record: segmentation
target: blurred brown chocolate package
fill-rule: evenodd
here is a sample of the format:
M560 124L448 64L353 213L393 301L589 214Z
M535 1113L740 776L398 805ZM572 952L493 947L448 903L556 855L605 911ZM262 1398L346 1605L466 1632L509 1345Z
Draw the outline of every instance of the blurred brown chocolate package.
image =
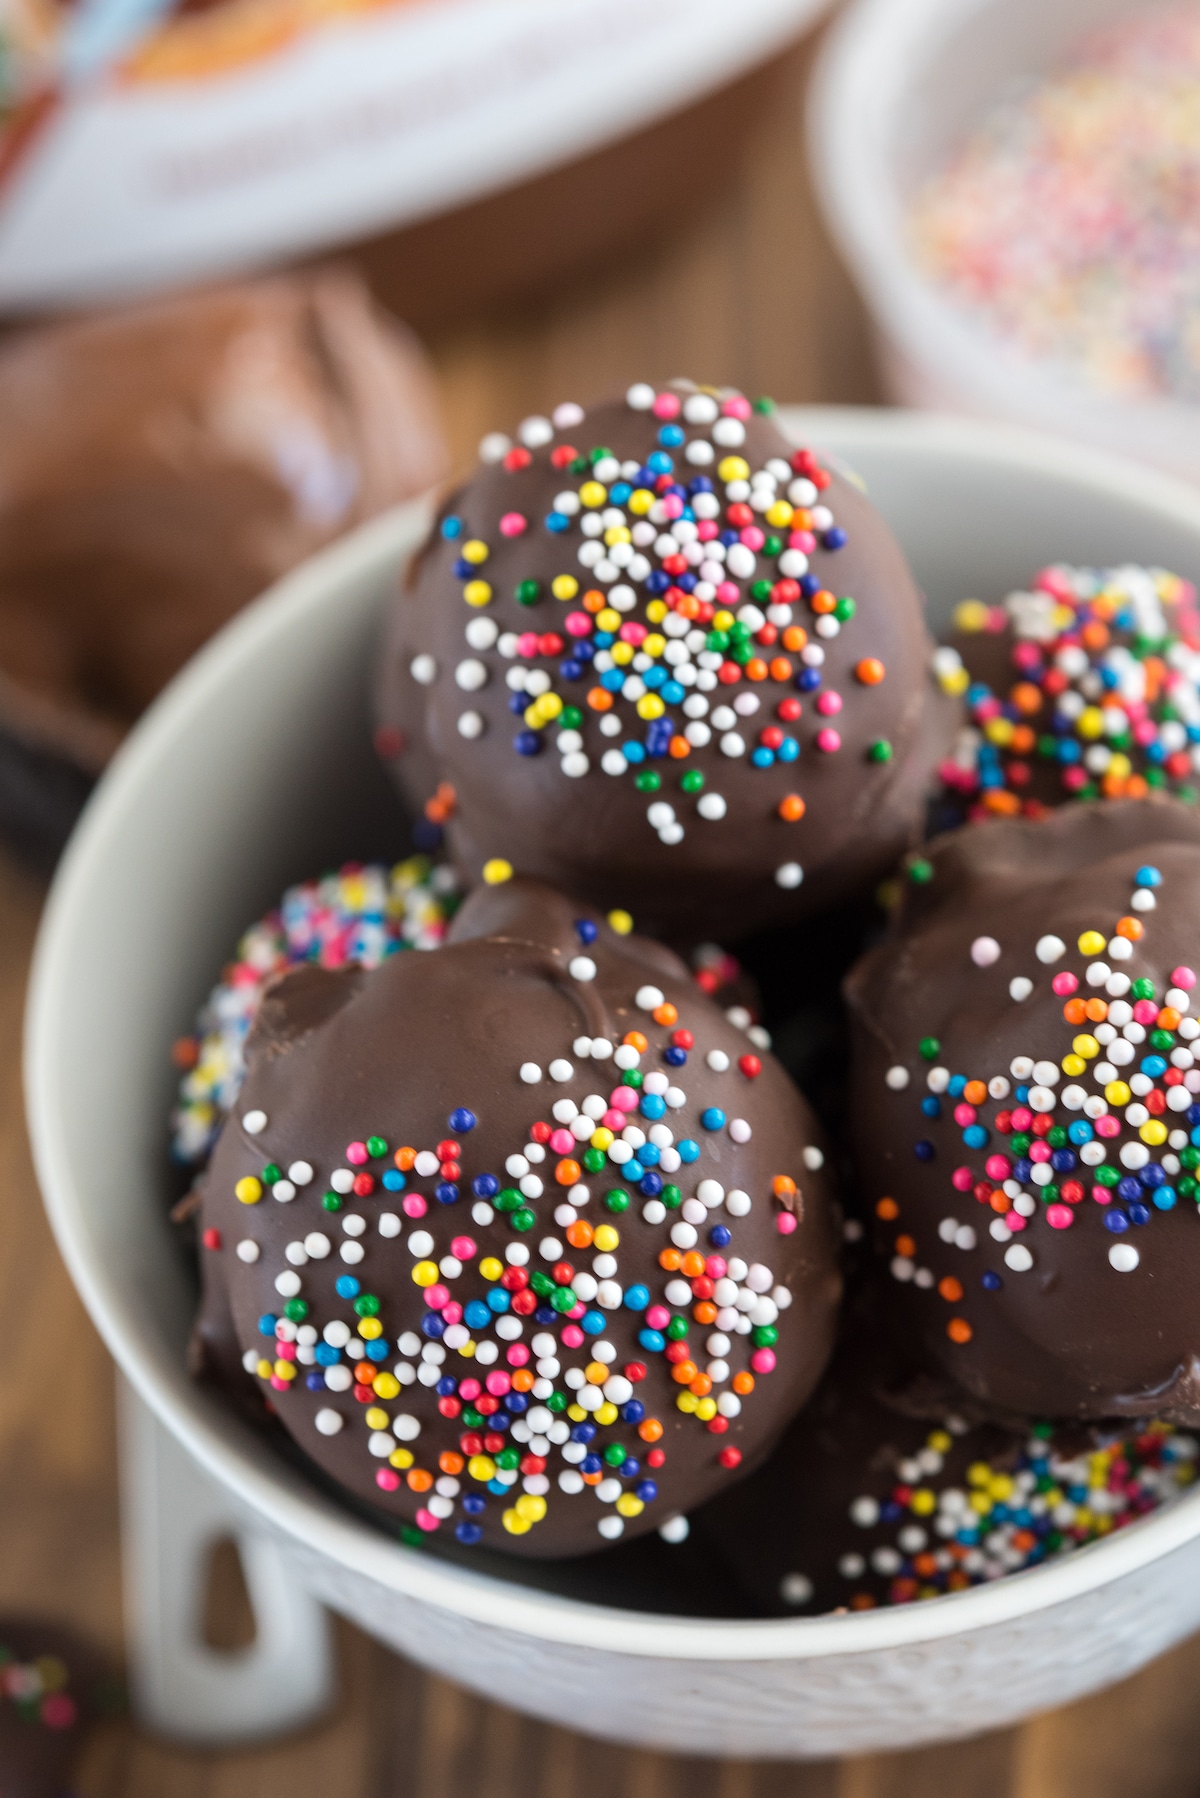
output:
M415 337L379 307L354 273L327 268L209 288L193 294L31 329L0 343L0 834L45 863L61 846L90 786L131 723L196 649L244 604L316 549L357 523L437 483L448 465L432 378Z

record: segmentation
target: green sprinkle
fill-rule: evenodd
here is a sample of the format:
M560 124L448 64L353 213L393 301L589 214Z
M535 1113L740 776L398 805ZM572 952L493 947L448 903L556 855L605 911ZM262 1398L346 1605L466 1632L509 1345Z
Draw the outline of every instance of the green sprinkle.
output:
M619 1467L627 1457L624 1445L614 1442L606 1446L603 1452L603 1459L610 1467Z
M542 585L537 579L527 578L517 584L514 596L517 603L523 606L531 606L538 603L542 595Z
M605 1164L606 1158L604 1150L598 1148L590 1147L582 1155L582 1162L585 1169L591 1173L596 1173L602 1170Z
M615 1214L624 1213L629 1207L631 1201L629 1193L625 1189L615 1188L610 1190L605 1194L602 1202L607 1210Z
M923 858L917 857L910 860L907 865L908 878L913 884L922 885L928 884L934 878L934 869L932 863Z
M261 1178L264 1184L272 1185L282 1179L282 1169L274 1162L268 1164L262 1169Z
M849 596L838 597L834 610L834 616L841 622L847 622L855 616L856 610L856 602Z
M381 1308L380 1298L370 1293L361 1295L353 1301L353 1310L360 1317L364 1318L377 1316Z
M752 1331L752 1339L754 1346L759 1348L772 1347L778 1342L778 1329L772 1325L755 1327Z
M1131 990L1135 999L1153 999L1155 995L1154 983L1145 977L1134 980Z
M768 396L762 396L752 402L753 410L761 415L768 416L776 410L776 402Z
M940 1051L940 1040L931 1036L921 1039L919 1046L919 1053L923 1059L930 1061L935 1060Z
M520 1233L525 1233L532 1229L536 1223L536 1215L531 1209L525 1208L512 1213L510 1217L510 1225Z
M560 726L564 729L576 729L583 723L583 712L577 707L570 705L564 707L559 719Z
M330 1190L325 1192L322 1199L322 1206L328 1212L339 1212L343 1203L341 1196L334 1191Z
M889 763L893 756L893 749L891 743L885 739L879 739L872 743L867 752L869 761L876 763Z
M366 1144L370 1157L377 1159L387 1154L388 1145L385 1139L379 1136L370 1136Z
M678 1209L683 1201L683 1196L680 1188L672 1183L663 1187L659 1196L661 1201L668 1210Z
M665 1332L668 1338L673 1341L680 1341L687 1337L689 1327L687 1318L675 1314L671 1319Z
M291 1322L300 1323L308 1316L309 1310L308 1302L299 1298L294 1298L285 1305L285 1315Z
M705 785L705 776L699 768L693 768L686 771L681 778L680 785L682 790L689 793L701 792Z

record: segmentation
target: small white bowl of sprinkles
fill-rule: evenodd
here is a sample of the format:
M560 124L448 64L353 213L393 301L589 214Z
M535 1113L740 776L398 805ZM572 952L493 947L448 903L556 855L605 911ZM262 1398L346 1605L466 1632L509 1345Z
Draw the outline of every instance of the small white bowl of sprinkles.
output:
M418 867L387 874L398 845L395 802L372 750L368 696L385 612L430 515L416 506L378 520L296 571L213 641L171 686L123 747L66 853L48 905L31 985L25 1058L30 1120L42 1190L71 1275L130 1386L126 1546L136 1686L144 1713L162 1726L215 1742L264 1734L311 1718L329 1691L320 1605L344 1614L393 1647L496 1701L601 1737L696 1754L789 1758L865 1752L989 1730L1087 1693L1135 1669L1200 1625L1200 1490L1068 1554L922 1602L808 1617L683 1616L605 1583L605 1555L581 1565L494 1559L473 1566L387 1535L189 1377L186 1354L196 1299L192 1269L169 1220L168 1138L180 1083L169 1050L197 1016L238 939L246 981L311 948L368 962L387 951L387 930L416 948L436 943L444 899ZM780 422L795 439L854 468L902 543L941 632L966 596L996 604L1050 564L1114 569L1134 564L1200 574L1200 500L1187 486L1137 466L1005 427L898 413L784 410ZM239 1533L260 1629L255 1649L216 1665L193 1641L197 1571L214 1538ZM174 1122L177 1150L201 1149L237 1064L243 999L226 981L186 1054L198 1076ZM792 1602L802 1602L804 1565L787 1569ZM362 926L380 912L390 921L381 936Z
M1195 198L1200 177L1200 7L1195 0L950 0L855 0L832 32L814 81L809 146L826 217L872 309L886 380L898 401L1033 424L1200 479L1200 235Z

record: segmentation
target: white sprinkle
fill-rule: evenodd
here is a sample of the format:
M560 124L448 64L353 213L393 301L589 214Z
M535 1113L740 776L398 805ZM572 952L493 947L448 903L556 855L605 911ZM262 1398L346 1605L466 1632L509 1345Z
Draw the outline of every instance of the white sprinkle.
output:
M671 1545L678 1545L685 1541L689 1535L690 1527L687 1517L681 1514L677 1514L663 1522L659 1527L658 1534L663 1541Z
M523 1083L531 1085L539 1083L542 1078L542 1070L536 1063L526 1062L519 1068L519 1077Z
M727 1071L730 1065L730 1058L722 1049L712 1049L706 1057L706 1064L713 1071L720 1073Z
M437 677L437 662L431 654L424 653L415 657L410 665L410 673L414 681L422 685L431 685Z
M1014 1272L1026 1272L1032 1268L1034 1261L1031 1251L1021 1243L1014 1243L1005 1251L1004 1260L1007 1267Z
M656 396L654 388L646 383L635 383L627 391L625 396L626 404L632 409L638 411L648 411L652 406Z
M296 1195L296 1189L293 1183L285 1179L281 1179L273 1184L271 1188L272 1196L277 1202L284 1203L292 1202Z
M1009 987L1010 997L1017 1003L1023 1002L1033 990L1033 981L1023 976L1018 976L1011 981Z
M344 1420L341 1415L332 1409L327 1407L317 1411L314 1421L317 1431L324 1436L331 1437L339 1434L343 1427Z
M802 1160L807 1170L814 1171L818 1170L824 1166L825 1158L823 1151L818 1147L809 1145L802 1150Z
M1049 934L1040 938L1035 946L1035 953L1038 960L1044 964L1050 964L1060 959L1066 950L1066 946L1062 939L1055 935Z
M548 1071L551 1079L560 1083L566 1082L573 1078L574 1068L571 1062L563 1058L557 1058L550 1063Z
M501 461L511 447L511 440L501 432L492 432L484 436L478 447L478 453L481 461L491 464Z
M731 1139L736 1143L743 1144L752 1139L752 1128L746 1120L739 1118L734 1118L729 1122L728 1129Z
M340 1168L334 1170L330 1177L330 1184L334 1191L340 1194L347 1194L353 1190L354 1175L349 1169Z
M796 889L803 881L803 871L800 865L794 862L788 862L777 868L774 878L777 885L786 890Z
M540 415L532 415L521 422L518 428L518 436L525 446L532 449L544 446L555 433L550 420Z
M486 651L494 646L499 634L497 625L492 619L485 617L475 617L468 624L464 634L468 646L477 651Z
M308 1256L314 1259L324 1259L330 1254L332 1246L328 1237L323 1232L311 1232L304 1240L304 1247ZM343 1227L352 1220L347 1218ZM353 1233L360 1235L361 1231Z
M379 1216L377 1226L380 1236L390 1239L400 1236L402 1225L400 1217L396 1213L386 1212Z
M747 1215L752 1207L752 1202L748 1194L738 1189L734 1189L728 1193L725 1202L726 1209L732 1216L739 1217Z
M652 985L644 985L636 991L635 1002L639 1008L648 1012L652 1012L664 1004L664 995L660 989Z
M719 821L724 818L727 812L727 804L722 795L714 792L703 793L697 803L697 811L699 816L707 821Z
M992 965L999 959L1001 952L1000 944L993 937L981 936L972 943L970 952L973 963L978 967L983 968Z
M597 970L595 962L589 957L580 955L573 958L568 965L568 970L572 977L581 982L589 982L595 978Z
M458 687L464 691L473 692L482 689L488 682L488 670L483 662L475 658L467 658L460 662L455 669L455 680Z
M1128 1243L1116 1243L1109 1250L1108 1257L1110 1264L1117 1272L1133 1272L1139 1264L1140 1257L1137 1249Z
M310 1164L303 1160L297 1160L291 1164L287 1171L289 1180L299 1187L311 1183L314 1176L313 1170Z
M461 714L457 721L457 729L460 735L466 740L476 740L484 734L485 726L484 720L479 712L470 710Z
M349 1265L357 1265L364 1259L365 1251L361 1243L352 1240L342 1243L340 1250L340 1258Z
M248 1134L258 1135L265 1129L268 1121L266 1112L257 1108L246 1113L242 1119L243 1128Z
M248 1265L252 1265L259 1260L261 1251L258 1243L251 1239L244 1239L238 1243L235 1251L239 1260Z
M908 1069L900 1065L894 1065L886 1071L885 1081L888 1088L894 1091L901 1091L907 1088L910 1082L910 1074Z
M583 421L584 413L583 408L575 402L563 402L555 407L551 415L554 426L560 430L572 429L577 426Z
M589 757L581 751L573 751L563 756L561 763L561 770L566 777L576 779L581 778L589 772L590 766Z
M293 1271L286 1270L278 1275L274 1283L275 1289L280 1295L286 1298L291 1298L297 1296L301 1288L300 1276Z

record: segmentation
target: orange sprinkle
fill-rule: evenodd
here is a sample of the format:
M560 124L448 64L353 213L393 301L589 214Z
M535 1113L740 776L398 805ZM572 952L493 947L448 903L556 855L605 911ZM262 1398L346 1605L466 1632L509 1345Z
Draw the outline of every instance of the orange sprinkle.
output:
M999 1187L992 1191L989 1203L992 1209L1001 1214L1008 1212L1010 1202L1007 1195Z
M644 1034L636 1029L627 1033L623 1039L623 1045L635 1048L640 1054L645 1053L648 1047L648 1041Z
M915 1239L907 1234L902 1234L895 1239L895 1250L897 1255L907 1258L914 1256L916 1252L916 1246Z
M899 1208L895 1200L889 1197L883 1197L878 1202L875 1209L878 1217L884 1221L891 1221L899 1216Z
M415 1468L407 1472L406 1479L407 1486L414 1492L425 1492L432 1488L434 1483L432 1474L425 1469Z
M1079 997L1075 997L1068 1000L1063 1008L1063 1017L1068 1024L1075 1025L1083 1023L1087 1017L1087 1008L1086 1001Z
M396 1149L394 1156L394 1162L398 1169L403 1172L410 1171L415 1162L417 1152L414 1148L407 1146Z
M772 1186L773 1196L778 1199L784 1199L792 1197L796 1194L797 1188L794 1179L786 1175L778 1175L773 1179Z
M462 1472L465 1464L463 1456L450 1451L445 1451L440 1455L438 1464L441 1472L450 1476L456 1476Z
M954 1303L960 1302L963 1296L963 1288L961 1283L955 1276L946 1276L938 1284L938 1292L947 1302Z
M1108 1005L1106 1001L1093 997L1087 1001L1085 1010L1087 1019L1092 1022L1103 1022L1108 1016Z
M1027 682L1018 682L1011 690L1011 699L1018 709L1027 716L1036 715L1042 704L1042 693L1035 684Z
M590 1224L581 1219L568 1227L566 1233L567 1239L571 1246L578 1249L583 1249L589 1247L593 1240L593 1230Z
M671 1376L674 1381L682 1385L687 1385L697 1377L699 1370L693 1361L685 1360L672 1365Z
M778 656L770 661L770 675L772 680L781 683L785 683L791 679L794 671L791 663L786 657Z
M983 795L982 802L985 809L999 815L1016 815L1020 809L1020 802L1017 795L1005 789L991 789Z
M1163 1030L1173 1031L1178 1028L1182 1014L1173 1007L1166 1006L1160 1010L1156 1022L1156 1027Z
M977 1079L968 1082L963 1091L963 1096L967 1103L977 1106L982 1104L987 1096L987 1089L985 1084Z
M675 759L684 759L691 753L691 746L686 737L679 735L675 735L670 739L668 750L670 756Z
M1140 799L1145 797L1149 790L1148 785L1143 776L1134 774L1128 777L1124 790L1127 797L1135 799Z
M677 1023L678 1019L678 1010L672 1002L665 1002L653 1011L652 1015L655 1021L662 1026L669 1027Z
M1026 755L1031 753L1036 746L1036 734L1028 725L1015 725L1013 731L1009 746L1016 755Z
M1122 796L1131 782L1127 782L1125 778L1108 772L1103 776L1101 786L1106 797L1114 798Z
M608 711L614 703L612 694L599 686L590 690L586 697L586 702L591 710L602 713Z
M744 666L745 675L750 681L760 682L767 679L769 670L767 662L760 657L752 657Z
M592 589L585 594L582 601L584 609L590 613L594 614L605 608L608 603L607 596L599 590Z
M696 1279L705 1273L705 1256L695 1251L689 1251L683 1257L680 1268L684 1276L689 1279Z
M804 627L793 625L787 627L783 632L781 640L783 647L790 652L798 653L807 645L808 635Z
M753 1375L747 1372L741 1372L735 1375L731 1383L734 1391L740 1396L744 1396L753 1391L755 1383Z
M946 1326L946 1332L949 1339L959 1345L964 1345L972 1339L973 1335L972 1327L964 1317L953 1317Z
M646 1418L638 1427L638 1436L645 1442L657 1442L663 1435L663 1425L655 1418Z
M786 821L793 822L798 821L805 815L806 803L799 794L787 794L778 804L778 815Z
M372 1363L364 1360L356 1365L354 1369L354 1377L357 1384L364 1386L372 1386L378 1373L384 1371Z
M682 1257L679 1250L672 1248L668 1248L661 1251L658 1257L660 1267L669 1272L674 1272L680 1269L682 1262Z
M528 1368L521 1368L514 1371L512 1375L512 1384L514 1389L520 1392L530 1391L537 1377L533 1371Z
M572 1186L580 1180L582 1171L579 1163L573 1159L567 1158L558 1163L555 1173L556 1182L564 1186Z
M1116 935L1132 942L1139 941L1144 934L1144 927L1139 919L1133 916L1124 916L1118 922L1116 928Z
M879 684L884 680L886 671L883 662L875 657L865 657L858 662L855 667L855 674L859 682L870 687Z
M717 1307L710 1301L705 1300L697 1303L693 1309L693 1318L699 1323L706 1326L715 1322L717 1314Z
M820 615L830 614L834 611L836 604L836 596L827 589L821 589L810 599L810 604L813 611Z
M712 1381L707 1374L699 1373L689 1383L689 1390L695 1397L700 1398L706 1397L712 1391Z
M1106 625L1098 621L1089 621L1083 628L1081 634L1084 646L1091 651L1098 651L1107 646L1110 634Z

